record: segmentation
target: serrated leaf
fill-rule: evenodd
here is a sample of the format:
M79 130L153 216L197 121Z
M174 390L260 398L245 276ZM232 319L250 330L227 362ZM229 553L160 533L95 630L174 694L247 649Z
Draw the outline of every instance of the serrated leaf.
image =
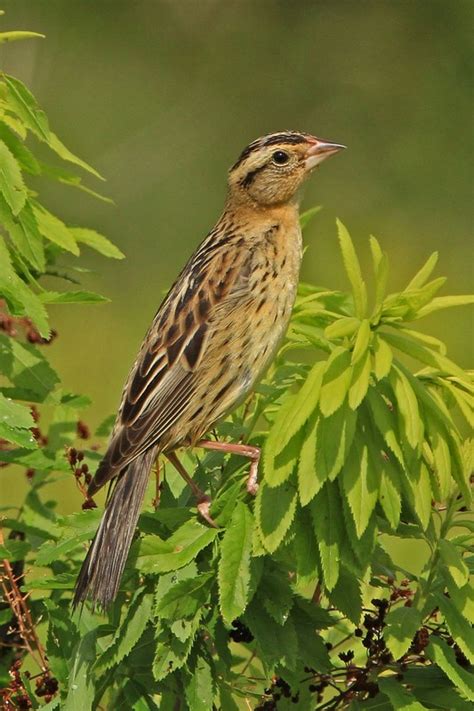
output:
M385 619L386 626L384 630L384 640L389 650L392 654L395 660L403 656L407 651L421 623L422 617L421 613L416 607L407 607L403 606L391 609Z
M327 326L324 332L325 336L330 340L351 336L355 333L360 326L361 323L359 319L354 317L342 317Z
M439 254L436 250L430 256L425 263L412 279L409 283L405 289L405 291L408 291L422 288L426 282L429 278L437 263Z
M17 162L5 143L0 139L0 191L11 210L13 215L16 216L20 210L24 207L27 195L20 168Z
M397 528L400 520L401 508L401 483L398 470L394 463L389 459L380 454L379 458L376 462L380 467L380 479L379 500L385 515L393 530Z
M50 131L47 140L48 146L61 158L66 161L70 162L82 168L86 171L102 181L105 180L101 174L87 163L71 152L60 140L54 132Z
M344 265L351 284L354 300L355 310L358 317L362 319L366 315L367 301L367 296L365 283L363 280L359 262L356 253L354 246L349 233L343 223L337 220L338 234Z
M24 560L26 556L31 549L31 545L26 541L7 539L2 543L0 545L0 559L5 559L11 562Z
M189 706L189 711L208 711L213 708L214 688L213 678L208 661L199 655L194 666L191 670L191 673L185 686L185 692L186 700Z
M9 398L5 398L0 392L0 423L4 424L12 428L28 429L34 426L34 421L29 408L14 402Z
M33 210L39 232L47 239L75 255L79 255L79 249L73 236L66 226L61 220L51 213L38 203L33 203Z
M17 390L23 391L24 399L41 402L53 391L60 379L38 349L32 345L14 340L0 334L0 370L13 384Z
M401 481L404 494L417 517L423 530L426 530L430 522L431 516L432 489L428 469L423 461L418 460L412 463L409 472L401 471Z
M39 107L35 99L31 93L23 83L13 77L4 74L3 78L8 87L8 101L13 110L29 129L41 140L49 141L50 132L47 119L45 114Z
M244 612L248 601L250 577L250 560L252 545L253 517L247 506L241 500L236 505L230 521L221 543L221 556L219 562L218 577L220 609L225 620L229 622L238 617Z
M182 568L194 559L198 552L206 547L213 541L217 534L217 529L208 528L194 519L190 519L175 531L171 537L164 541L157 536L144 536L138 544L138 559L136 565L138 569L145 573L164 573Z
M50 332L47 313L36 294L30 289L16 273L12 266L9 253L0 234L0 262L2 266L0 273L0 294L5 300L11 313L18 316L28 316L37 328L41 336L47 338Z
M336 347L327 360L321 388L319 405L322 414L327 417L333 414L343 403L350 385L352 370L350 366L350 362L351 356L349 351L342 347Z
M446 643L443 639L431 635L429 644L426 650L426 654L430 660L439 666L462 695L469 701L474 701L474 675L461 667L457 662L454 652Z
M153 599L152 595L141 589L135 596L127 607L125 616L117 630L111 642L107 647L105 651L97 660L95 667L100 673L117 665L127 656L138 642L151 619Z
M445 356L433 350L425 345L419 343L410 337L406 337L400 334L390 333L384 332L383 338L392 346L421 362L445 372L449 375L454 375L467 380L466 372Z
M325 366L324 362L318 362L311 369L297 394L290 401L290 407L286 406L281 408L275 420L267 440L267 445L275 455L279 454L288 444L292 438L304 425L317 405Z
M367 350L364 357L353 366L352 371L351 384L350 384L348 401L352 410L356 410L360 406L366 395L369 387L371 372L371 359L370 354Z
M444 617L448 628L451 635L459 647L471 664L474 664L474 630L471 624L466 624L466 620L455 606L451 600L440 594L437 594L436 597L440 610Z
M417 449L422 444L423 438L423 423L421 418L417 399L410 382L399 367L394 366L389 375L389 379L395 395L396 400L393 404L400 415L400 420L403 427L408 442L413 449Z
M358 538L360 538L366 529L377 501L379 485L377 474L374 470L369 456L367 444L359 442L356 437L342 472L342 479L343 489L348 502L355 526Z
M333 590L328 593L329 602L349 618L355 625L359 625L362 609L362 600L361 583L355 575L350 572L344 565L341 565L338 580Z
M373 339L374 370L376 378L380 381L388 375L392 367L393 355L391 348L378 334L374 334Z
M36 449L38 445L32 434L29 430L21 429L10 427L0 420L0 438L19 447L29 449ZM1 404L0 409L1 411Z
M310 516L309 508L304 508L299 513L294 522L295 536L292 543L294 554L295 568L297 579L295 588L296 592L304 591L307 585L315 580L319 575L319 558L315 536L311 535L313 530L312 519Z
M158 682L169 674L183 667L187 660L193 646L195 636L199 627L202 611L199 611L193 621L191 630L185 642L180 640L168 629L158 629L156 637L156 641L155 654L152 668L154 677Z
M345 404L329 417L319 419L317 434L316 453L316 475L320 481L334 480L341 470L350 450L354 438L357 421L357 413L352 410Z
M403 454L399 442L399 436L396 419L388 403L381 394L377 388L370 387L367 394L367 400L370 409L372 421L375 426L380 432L384 440L388 447L395 456L403 468L405 465Z
M458 548L450 541L442 538L439 542L439 550L441 558L445 566L447 571L457 586L462 587L469 581L469 571L467 566L464 562Z
M327 483L311 503L310 507L319 550L325 587L329 590L333 589L337 582L339 576L341 555L340 544L343 533L342 528L343 515L337 485L331 483Z
M431 302L419 309L415 317L418 319L428 315L436 311L457 306L469 305L474 303L474 295L452 295L454 296L437 297L433 298Z
M298 478L298 488L301 505L304 506L313 498L322 485L324 479L321 479L315 467L316 457L318 416L315 414L306 425L305 436L298 460L298 468L297 472Z
M10 209L3 196L0 194L0 223L2 223L8 233L16 251L38 272L43 272L45 268L45 260L43 242L42 237L38 229L34 215L30 205L27 201L24 206L16 216L13 216Z
M297 494L296 489L292 481L288 481L277 487L269 487L264 479L259 489L255 505L256 521L259 529L262 543L271 554L279 547L293 520L295 514L297 502Z
M451 456L445 433L441 424L436 421L429 413L425 413L426 420L428 427L428 435L433 458L432 467L435 474L439 489L441 500L445 500L451 491L452 487L451 468Z
M454 582L451 576L445 573L444 577L449 594L457 610L471 623L474 621L474 590L470 582L459 588Z
M77 242L85 244L105 256L114 259L123 259L125 256L118 247L115 246L111 241L101 234L93 230L79 227L68 227L71 233Z
M370 343L371 337L370 321L367 319L363 319L360 324L352 353L351 360L352 365L356 364L366 353Z
M428 708L416 700L415 700L412 693L403 687L401 683L393 678L384 678L379 678L378 682L380 690L388 697L395 711L423 711Z
M375 276L375 282L376 286L375 293L375 309L378 310L382 305L385 294L388 275L388 259L387 254L383 253L377 240L372 234L369 239L372 257Z

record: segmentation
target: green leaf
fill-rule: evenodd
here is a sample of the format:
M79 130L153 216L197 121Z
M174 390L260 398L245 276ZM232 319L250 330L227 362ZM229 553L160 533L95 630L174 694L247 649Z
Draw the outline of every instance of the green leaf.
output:
M413 694L402 686L402 684L393 678L378 678L379 689L388 697L395 711L424 711L427 707L414 699Z
M467 381L467 375L462 369L449 359L428 347L417 342L412 338L397 334L384 332L383 337L390 345L409 355L419 361L433 367L445 372L449 375L455 375Z
M145 573L162 573L176 570L186 565L193 560L199 552L210 544L216 536L218 531L202 525L195 519L191 519L174 532L172 536L165 541L161 540L158 536L146 536L138 543L138 553L137 568Z
M317 432L316 453L316 477L322 482L327 479L334 480L341 470L346 460L354 438L357 420L357 413L350 409L346 402L331 416L319 419Z
M84 228L74 227L70 227L69 230L76 241L87 245L106 257L117 259L123 259L125 256L118 247L115 246L111 241L101 234L93 230Z
M393 413L393 406L384 398L379 390L374 387L370 387L367 394L367 401L369 405L372 421L374 425L380 432L384 440L388 447L395 456L403 468L405 465L403 454L399 442L399 436L396 419Z
M412 463L409 473L403 470L401 478L402 487L405 495L412 509L415 513L423 529L426 530L430 522L431 516L432 489L428 470L424 462L418 460Z
M354 317L343 317L338 319L325 328L324 335L330 340L351 336L357 331L361 323L359 319Z
M454 652L446 643L443 639L431 635L429 644L426 650L426 654L430 660L439 666L462 695L469 701L474 701L474 675L462 668L457 662Z
M47 140L48 145L59 157L80 167L102 181L105 180L101 174L87 163L72 153L60 140L54 133L50 131Z
M106 297L93 292L83 291L57 292L49 291L45 291L40 293L40 298L43 303L52 304L86 303L98 303L111 301Z
M21 429L10 427L1 421L1 415L0 418L0 438L18 446L19 447L29 449L37 449L37 443L32 434L29 430ZM0 411L1 409L1 402L0 404Z
M24 207L27 195L20 168L14 157L4 142L0 139L0 191L15 217L20 211Z
M319 419L316 413L307 424L303 443L298 460L298 488L300 501L303 507L314 497L321 487L324 480L319 475L315 467L317 439L317 430Z
M39 330L41 337L48 337L50 332L47 313L44 307L38 298L16 273L12 266L9 253L0 234L0 262L2 266L0 270L0 294L5 300L11 313L18 316L28 316Z
M0 423L7 425L8 427L29 429L29 428L34 427L34 421L30 409L14 402L9 398L5 398L0 392Z
M155 609L155 613L158 617L174 621L184 618L193 618L202 606L208 602L210 592L210 588L213 580L213 574L209 573L205 573L191 577L187 577L172 584L166 592L157 601Z
M384 640L389 650L392 654L395 660L401 658L408 650L415 634L420 626L422 618L421 612L417 608L404 606L392 608L388 613L385 620L386 624L384 631Z
M380 474L380 479L379 500L385 515L393 530L397 529L400 520L401 508L401 484L399 472L395 464L385 455L380 454L375 462L376 468L379 468Z
M377 334L374 334L373 339L374 370L377 380L381 380L389 374L392 366L393 354L391 349L384 339Z
M0 223L2 223L7 231L16 250L36 271L43 272L45 268L45 260L43 242L42 237L38 229L34 215L30 205L27 201L19 213L15 216L11 213L10 209L3 196L0 194Z
M361 583L355 575L351 573L344 565L341 565L338 580L333 590L328 593L329 602L348 617L355 625L359 625L362 609L362 600Z
M359 262L357 256L354 246L348 231L341 221L337 220L338 234L344 265L351 284L354 300L356 315L361 319L365 317L367 306L367 295L365 283L363 280Z
M454 296L437 297L432 299L431 302L419 309L416 315L416 318L421 318L439 310L459 306L474 304L474 295L452 295Z
M298 392L289 402L290 407L286 406L282 406L278 413L267 440L266 446L270 447L270 451L276 455L283 451L293 437L304 425L317 405L325 366L324 362L318 362L311 368L306 379Z
M423 422L420 415L417 398L409 381L400 368L394 365L389 375L389 379L395 395L396 400L393 404L400 414L400 419L404 429L407 440L413 449L417 449L422 444L423 438Z
M15 41L33 38L45 38L45 35L39 33L26 31L9 31L0 33L0 44Z
M413 278L409 283L405 289L405 291L416 290L422 288L425 284L431 275L437 263L439 254L436 250L430 256L422 267Z
M97 660L95 667L100 673L117 665L130 653L133 648L139 641L146 627L151 621L151 616L153 599L152 595L143 590L139 590L131 601L127 606L124 618L118 627L111 642L107 646L104 652Z
M190 711L208 711L213 708L214 686L211 670L208 661L199 655L197 658L196 663L192 668L190 677L185 686L185 695Z
M321 412L326 418L332 415L343 403L351 382L352 370L350 366L351 353L343 347L336 347L327 360L320 395L320 402L319 404Z
M371 360L370 353L366 352L364 357L355 364L352 369L352 375L348 400L350 406L354 411L358 408L366 396L369 386L371 371Z
M301 230L304 230L313 218L322 208L322 206L315 206L310 208L301 214L299 219Z
M260 486L255 503L255 515L262 542L267 550L272 553L279 547L293 520L295 514L297 502L297 494L293 481L288 481L278 487L269 487L264 479Z
M237 502L230 522L221 543L221 557L219 563L218 577L220 609L225 620L230 622L241 615L245 609L248 601L250 577L250 558L252 545L253 517L247 506L242 502Z
M6 145L18 162L21 168L31 174L38 175L42 172L39 164L32 152L27 148L8 125L5 121L5 116L0 117L0 138Z
M474 630L471 624L467 624L465 619L453 603L453 601L438 593L436 597L440 610L444 617L448 628L453 638L470 663L474 665Z
M47 119L45 114L39 107L31 92L27 89L23 83L13 77L3 74L3 78L8 87L8 100L12 109L24 123L40 140L49 141L50 133Z
M33 202L33 210L39 232L47 239L75 255L79 255L79 249L74 238L66 226L61 220L51 213L38 203Z
M315 580L319 577L319 558L315 536L311 535L313 528L309 507L301 510L295 518L294 524L295 536L292 543L294 554L295 568L297 579L295 590L298 592L305 591L306 587L311 583L315 584Z
M51 393L59 382L59 378L39 350L32 345L8 338L0 333L0 371L15 385L15 390L19 390L23 399L41 402Z
M339 576L341 555L340 550L340 542L343 535L342 525L343 521L342 508L339 496L337 485L333 483L327 483L311 503L310 507L319 550L325 587L329 590L333 589L337 582Z
M351 360L352 365L356 364L366 353L368 349L371 338L371 334L370 321L367 319L363 319L358 330L352 355Z
M31 548L31 546L28 542L19 540L6 539L0 546L0 559L5 559L11 562L24 560Z
M439 489L441 500L445 500L451 492L453 482L451 476L451 457L448 442L447 444L446 433L442 425L432 417L429 413L425 413L426 421L428 428L428 435L433 459L431 466L435 474Z
M455 584L459 587L463 587L469 580L469 571L467 566L464 562L458 548L448 540L444 539L439 539L439 550L441 558L447 571L452 578Z
M355 525L357 536L360 538L366 529L377 501L379 484L377 475L369 458L368 447L367 443L362 443L356 438L353 443L352 447L342 473L342 479L343 489L349 505Z
M67 695L65 702L61 707L65 711L84 711L84 709L92 708L95 691L95 679L90 672L91 667L97 656L97 629L93 629L82 636L81 637L72 655L70 662L71 667Z
M375 300L375 309L378 310L382 305L385 294L388 275L388 259L387 254L383 253L377 240L372 234L369 239L372 257L376 283Z

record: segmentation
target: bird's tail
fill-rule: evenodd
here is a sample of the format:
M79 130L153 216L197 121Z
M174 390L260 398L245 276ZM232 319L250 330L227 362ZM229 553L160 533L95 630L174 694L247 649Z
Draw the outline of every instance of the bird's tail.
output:
M119 475L114 489L108 501L99 527L83 563L76 583L73 606L76 607L88 598L101 607L106 608L114 599L117 593L136 526L145 492L151 467L159 448L153 447L130 463Z

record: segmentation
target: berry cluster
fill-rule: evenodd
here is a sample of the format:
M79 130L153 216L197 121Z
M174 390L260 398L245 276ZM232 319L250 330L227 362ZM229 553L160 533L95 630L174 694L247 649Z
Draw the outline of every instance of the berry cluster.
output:
M15 338L20 335L20 328L26 340L30 343L38 345L49 345L57 336L57 332L52 329L49 338L43 338L28 317L14 317L6 313L2 310L0 313L0 330L10 337ZM4 302L0 300L0 308L4 307Z
M66 451L66 456L77 483L78 487L85 499L82 505L82 509L85 510L93 508L96 508L96 504L92 498L87 494L87 489L92 480L92 474L90 473L88 465L84 461L84 453L81 451L73 447L69 447Z
M255 709L255 711L276 711L278 707L278 702L282 697L291 701L291 703L297 704L299 701L299 693L297 692L293 694L290 686L282 677L275 676L272 680L271 686L264 690L265 697Z

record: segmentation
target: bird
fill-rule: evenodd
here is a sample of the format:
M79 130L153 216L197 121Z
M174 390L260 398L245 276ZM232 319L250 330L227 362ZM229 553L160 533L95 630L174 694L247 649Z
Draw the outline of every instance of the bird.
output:
M210 499L202 492L182 465L177 453L180 448L199 447L247 457L251 463L246 488L251 495L256 493L260 450L252 445L203 439L213 426L244 400L269 365L286 331L295 299L303 250L299 216L302 186L314 170L327 158L341 151L345 146L296 131L284 131L266 135L250 143L229 170L227 196L221 217L188 261L161 304L147 333L125 384L119 409L107 449L88 488L90 498L107 483L111 483L102 519L78 575L73 600L74 608L89 599L101 609L106 609L116 597L140 512L151 468L159 455L167 457L190 486L196 498L199 513L209 525L215 525L209 511Z

